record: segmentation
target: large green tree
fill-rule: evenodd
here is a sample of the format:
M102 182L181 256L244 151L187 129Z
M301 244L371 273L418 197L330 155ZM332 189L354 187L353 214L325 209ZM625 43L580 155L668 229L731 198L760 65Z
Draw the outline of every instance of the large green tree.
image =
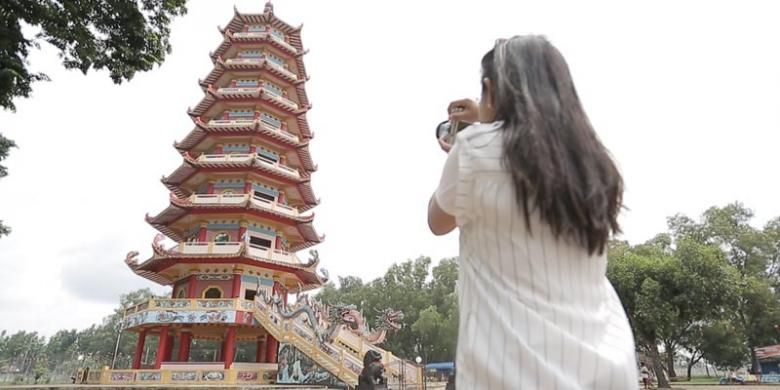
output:
M777 333L773 330L775 325L780 323L780 307L777 294L780 283L777 272L780 265L780 218L773 219L762 228L756 228L751 223L754 217L753 211L738 202L722 207L712 207L704 212L699 222L683 215L678 215L670 218L669 223L672 234L679 239L691 240L707 245L714 245L721 249L728 263L737 271L738 277L734 284L737 289L738 298L729 312L734 314L734 320L739 326L734 329L742 334L751 359L753 372L758 372L758 360L754 352L755 348L762 345L778 342Z
M618 293L629 317L639 347L649 353L661 387L669 386L663 371L670 376L676 376L674 369L675 353L679 347L685 347L693 340L688 336L701 324L721 316L724 309L735 301L735 288L736 274L726 261L722 253L717 247L686 240L674 242L669 235L662 234L644 244L631 247L627 243L618 242L611 245L607 275ZM664 345L666 367L662 366L658 345Z
M30 97L34 81L49 80L45 74L33 72L29 68L28 56L31 50L40 47L41 43L48 43L58 50L63 66L68 69L77 69L85 74L91 69L107 69L112 80L117 84L130 79L138 72L147 71L162 63L171 49L169 41L171 18L186 13L185 0L2 0L0 4L0 108L15 110L14 99L18 97ZM14 143L0 134L0 161L6 158ZM0 223L0 236L7 234L11 231ZM0 165L0 178L8 172Z

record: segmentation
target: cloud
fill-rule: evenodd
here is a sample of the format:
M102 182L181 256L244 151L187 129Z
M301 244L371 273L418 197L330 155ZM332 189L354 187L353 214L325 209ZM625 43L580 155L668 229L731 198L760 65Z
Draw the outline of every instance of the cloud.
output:
M65 290L78 298L98 303L118 303L120 295L139 288L152 287L157 290L164 288L137 276L126 266L122 260L127 250L117 243L124 240L105 238L99 241L63 250L59 257L62 261L61 279Z

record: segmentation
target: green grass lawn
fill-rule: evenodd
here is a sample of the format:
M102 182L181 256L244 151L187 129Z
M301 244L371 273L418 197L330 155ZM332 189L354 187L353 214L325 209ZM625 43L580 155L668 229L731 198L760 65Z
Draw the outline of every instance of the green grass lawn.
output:
M685 384L706 385L710 385L714 384L717 385L720 377L714 376L708 377L704 376L700 377L693 376L690 381L685 380L679 381L671 382L673 386L676 384Z

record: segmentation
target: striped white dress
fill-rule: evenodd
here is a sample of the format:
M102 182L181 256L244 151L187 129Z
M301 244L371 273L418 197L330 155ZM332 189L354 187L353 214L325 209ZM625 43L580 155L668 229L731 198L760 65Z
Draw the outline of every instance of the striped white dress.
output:
M444 211L455 216L460 232L459 302L460 318L456 365L457 389L576 389L621 390L638 388L638 376L633 335L621 304L606 276L606 256L589 256L584 248L554 238L548 226L532 213L530 233L520 209L515 203L512 179L502 165L501 122L471 126L459 133L449 154L439 186L435 194L437 202Z

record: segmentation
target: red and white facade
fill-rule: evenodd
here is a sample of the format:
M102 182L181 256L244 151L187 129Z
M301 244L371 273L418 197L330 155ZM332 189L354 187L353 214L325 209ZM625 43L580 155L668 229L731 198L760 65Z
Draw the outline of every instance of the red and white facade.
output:
M147 215L147 221L161 233L153 245L153 257L139 263L132 252L126 261L135 274L173 288L170 299L152 301L127 310L125 328L140 335L132 368L158 370L181 365L230 368L276 364L278 343L251 315L252 307L244 305L260 293L281 295L320 287L328 276L317 273L318 259L303 260L295 253L321 242L323 238L313 227L314 215L309 211L319 203L311 186L311 175L317 170L309 151L309 143L313 137L306 118L310 106L305 89L307 78L299 27L290 26L276 17L268 3L262 14L244 14L237 11L231 21L220 31L225 39L211 55L215 68L200 82L204 93L199 103L187 111L193 121L193 129L174 146L182 157L182 165L161 180L171 193L170 206L153 216ZM201 340L219 341L220 347L210 362L195 362L190 355L192 341ZM254 343L256 352L251 361L234 362L238 343ZM143 361L149 336L159 339L154 361ZM175 246L166 248L161 243L163 235L176 242Z

